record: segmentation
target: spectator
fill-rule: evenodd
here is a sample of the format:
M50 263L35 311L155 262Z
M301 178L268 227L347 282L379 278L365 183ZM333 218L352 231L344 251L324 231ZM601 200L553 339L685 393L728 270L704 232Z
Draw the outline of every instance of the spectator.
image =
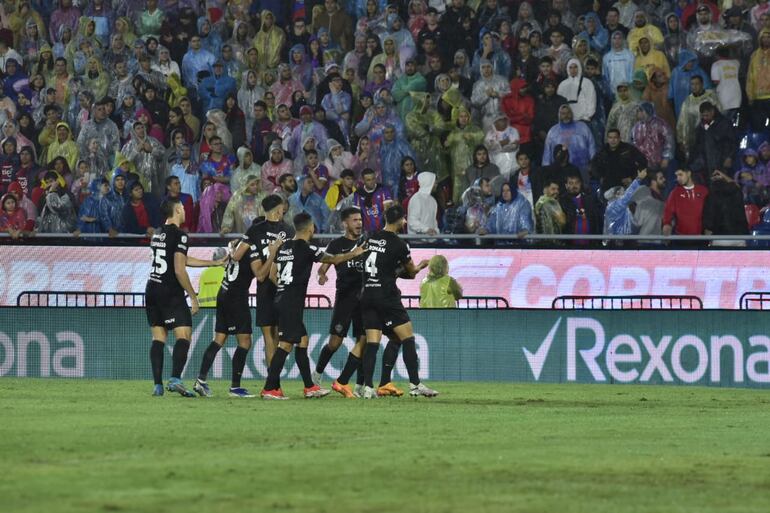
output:
M666 237L673 233L680 235L703 235L703 212L706 199L709 193L708 189L704 185L695 184L692 178L692 171L688 169L678 169L675 174L677 185L669 195L665 203L662 232Z
M458 204L462 193L464 189L465 171L472 163L473 151L483 140L484 135L481 129L471 123L471 116L467 109L459 107L456 124L450 132L443 145L449 149L451 168L453 199L453 203Z
M593 194L586 194L582 178L579 173L574 173L566 177L565 188L566 192L560 199L560 203L566 218L565 233L574 234L598 234L602 232L602 217L600 208ZM575 241L576 244L584 245L586 241Z
M66 189L66 183L61 175L55 171L48 171L41 184L44 193L39 208L40 213L36 230L41 233L76 233L77 227L77 218L74 199Z
M517 129L509 125L508 118L504 115L498 115L494 122L493 129L489 130L485 138L485 144L489 151L489 159L492 165L496 166L500 175L507 181L510 176L518 167L516 160L516 155L519 149L520 143L519 133ZM469 184L474 182L471 177L467 176ZM529 126L527 126L527 134L529 134Z
M408 213L408 203L410 199L419 189L419 182L417 177L418 173L415 161L410 157L407 156L402 158L401 163L401 169L399 182L398 195L402 206Z
M317 33L320 27L324 27L328 28L332 41L339 45L342 50L346 52L352 48L353 38L353 23L349 16L339 7L338 0L325 0L323 10L313 17L312 32Z
M674 156L674 135L667 123L655 114L654 106L648 102L642 102L637 111L637 122L632 130L631 142L644 156L647 160L648 169L667 169L671 160Z
M224 184L215 182L205 188L201 195L198 221L197 228L197 233L217 233L221 232L227 204L231 197L230 188Z
M579 168L587 182L589 162L596 152L594 138L589 128L585 123L573 120L573 113L571 105L562 105L559 110L559 123L550 129L546 138L543 156L543 165L547 166L553 162L552 158L558 144L566 147L571 158L570 162Z
M99 205L102 197L109 192L109 182L105 177L95 178L89 183L85 197L81 202L78 213L78 228L81 233L102 233L102 229L99 220Z
M548 131L559 122L559 111L561 106L566 104L567 100L556 93L557 89L557 83L549 79L543 82L542 87L543 94L538 97L535 108L535 115L533 123L533 127L535 143L538 148L543 148L546 140Z
M634 194L632 199L635 206L633 213L633 222L635 229L639 235L660 235L662 232L662 224L665 201L666 178L664 170L657 170L648 173L649 185L643 185L638 188ZM654 244L658 243L654 241L640 241L641 245Z
M246 178L250 175L261 177L261 166L254 161L252 152L245 146L241 146L237 151L236 155L238 160L238 166L231 174L230 187L233 194L245 185Z
M152 195L145 195L143 186L140 181L136 181L129 186L130 201L124 206L122 214L122 225L124 233L139 234L145 234L149 237L151 237L155 229L161 225L159 205Z
M480 64L481 76L474 84L471 99L475 114L481 119L481 123L482 129L487 130L492 126L494 120L501 112L501 102L504 97L511 92L510 86L507 80L502 76L493 74L493 65L489 60L483 59Z
M720 105L722 106L723 113L732 123L742 103L742 93L739 78L741 64L738 60L729 58L729 49L720 47L717 51L718 60L711 65L711 80L716 86L716 90Z
M435 235L439 233L438 228L437 216L438 212L438 205L432 194L436 184L436 174L428 172L421 172L417 177L419 184L419 190L410 198L408 211L407 224L408 233L413 234L418 234Z
M621 185L613 187L605 192L604 196L608 203L605 213L603 233L609 235L632 235L635 231L635 227L633 219L633 214L629 207L634 195L644 180L646 179L647 173L647 169L640 169L636 178L627 188Z
M619 132L621 141L628 142L631 140L631 134L633 127L637 120L637 112L640 104L636 101L632 100L630 96L628 83L619 83L616 89L617 91L616 100L608 114L606 125L606 135L612 130L616 130Z
M648 23L647 13L641 9L637 9L633 16L633 27L629 32L627 37L629 47L632 52L636 52L639 44L639 40L644 37L648 39L653 46L659 48L663 46L664 38L659 28L652 24Z
M98 141L100 147L106 149L106 155L111 159L120 148L120 135L117 125L107 116L107 108L108 100L104 99L100 99L94 104L92 116L82 127L78 136L77 141L80 156L89 154L89 144L92 139Z
M495 164L491 162L487 148L480 144L474 149L473 160L472 164L465 170L464 190L474 183L480 178L488 178L492 184L493 190L499 192L503 179L500 170Z
M270 157L269 161L265 162L261 170L262 190L269 194L279 187L278 179L285 174L291 174L293 166L292 161L285 158L284 152L279 141L274 141L270 147Z
M198 300L200 306L206 308L216 307L217 299L218 294L225 275L226 269L222 266L215 266L213 267L208 267L201 273L199 281ZM227 254L226 250L222 248L216 248L213 252L212 259L218 261L224 258Z
M732 161L737 145L737 139L731 122L719 113L714 105L708 102L703 102L699 108L701 121L695 131L695 144L690 152L691 158L689 163L691 170L704 176L710 176L714 170L721 170L729 173L732 169Z
M343 146L340 143L333 139L328 139L329 149L329 153L323 165L328 169L330 179L335 179L340 178L342 171L353 167L355 159L351 153L345 150Z
M368 168L362 171L363 186L358 189L354 194L353 199L353 205L361 209L362 213L364 232L371 233L381 230L384 225L385 215L385 211L393 202L390 190L377 182L375 170Z
M408 58L405 63L404 74L394 82L392 92L394 100L397 105L397 112L401 120L405 121L408 113L414 109L414 103L410 92L423 92L427 90L427 83L424 76L417 71L417 63L415 58Z
M698 126L701 120L700 109L700 105L707 102L719 108L719 103L716 94L713 90L705 90L703 80L698 74L691 78L691 93L686 99L678 116L676 129L677 137L677 142L683 155L689 162L692 149L695 142L695 134Z
M759 131L767 128L770 117L770 28L765 28L759 31L758 42L758 47L752 55L749 64L746 85L747 97L751 106L751 119L753 130ZM770 5L766 2L764 6Z
M233 194L230 199L225 210L221 228L221 233L225 234L230 233L245 233L255 220L260 216L264 216L264 210L262 209L261 202L268 194L261 190L261 178L257 175L249 175L245 177L244 185Z
M181 67L184 83L187 88L197 91L199 82L202 78L204 73L208 73L209 69L213 66L216 61L216 57L208 50L202 47L202 42L201 37L197 35L193 35L189 41L189 50L184 56Z
M313 150L305 151L305 158L306 164L303 169L302 175L310 180L313 185L313 190L324 199L329 187L329 171L324 165L320 163L317 151Z
M651 76L653 69L658 68L663 69L666 75L670 77L671 73L670 66L664 53L652 47L649 37L644 36L639 39L639 46L636 52L635 70L644 70L649 80Z
M9 192L2 196L0 203L2 207L0 211L0 232L8 233L12 239L16 239L23 235L24 229L26 222L26 216L24 211L19 204L15 195Z
M72 137L72 132L69 125L65 122L61 121L56 124L55 139L49 144L46 154L46 163L49 164L54 161L57 157L63 157L66 161L70 169L73 169L77 161L79 154L78 148Z
M175 200L180 202L184 208L185 212L185 222L179 227L186 232L194 232L196 227L195 224L196 221L194 213L194 201L192 196L183 192L180 179L176 176L171 175L165 179L165 193L164 200Z
M420 308L456 308L457 301L462 298L463 294L462 288L458 282L448 274L448 263L445 257L441 255L434 255L430 260L428 268L429 270L428 276L424 278L420 286Z
M344 169L340 174L340 178L330 187L326 195L326 203L330 210L335 210L341 202L352 195L356 191L355 182L355 173L350 169Z
M532 233L534 229L532 221L533 217L531 207L529 201L521 195L507 182L502 185L500 197L498 202L490 212L485 227L481 229L479 233L483 235L487 233L498 234L511 234L521 239Z
M352 99L350 94L342 89L343 85L343 80L341 76L336 73L329 82L330 92L323 97L321 104L323 106L327 119L337 124L344 138L342 140L347 141L350 130L350 116L352 105Z
M159 141L153 137L147 134L147 128L141 121L135 121L133 125L131 140L124 145L121 152L135 167L143 184L143 190L145 186L148 192L163 190L162 185L164 178L161 171L162 167L161 163L164 152L163 147Z
M204 176L210 176L214 182L229 185L233 170L236 165L236 160L232 155L225 153L222 137L215 136L210 139L210 152L207 158L200 164L200 173Z
M647 168L647 161L644 155L633 145L621 141L619 129L608 130L607 142L594 158L591 163L592 174L599 182L602 194L611 188L618 186L628 187L631 181L636 177L639 170Z
M509 182L513 188L529 202L532 210L534 213L534 206L542 191L541 177L542 173L533 174L531 157L525 152L519 152L517 155L517 164L518 168L511 176Z
M759 156L758 151L748 148L739 153L739 161L738 165L739 169L734 175L734 179L741 188L744 195L744 202L747 204L753 204L763 208L768 202L768 194L767 187L770 183L770 170L764 164L759 161Z
M123 220L122 216L123 208L128 204L129 198L129 192L126 187L126 178L124 174L120 173L115 173L112 180L112 189L100 199L99 208L99 222L102 229L112 238L116 237L123 229Z
M383 139L380 146L379 153L379 160L382 166L383 182L384 186L390 190L393 197L397 197L400 174L401 162L404 157L416 158L414 152L405 139L397 139L395 126L388 124L383 131Z
M21 184L17 181L10 183L8 189L8 193L14 195L20 208L24 209L26 220L23 230L25 232L33 232L37 218L37 208L27 195L25 195Z
M676 117L672 108L670 98L670 82L664 71L659 68L654 68L651 76L641 96L642 101L650 102L654 105L656 114L665 121L672 129L676 129Z
M566 226L567 218L558 200L559 196L560 184L555 180L551 178L545 178L542 193L535 206L535 214L537 233L546 234L559 234L563 233Z
M739 186L724 171L714 170L711 176L710 189L703 208L703 227L705 235L746 235L750 232L744 208L743 195ZM745 241L724 241L714 240L710 245L717 246L745 246Z
M328 222L331 213L322 196L315 192L315 187L312 180L308 177L304 177L299 180L297 191L289 197L289 203L294 210L298 212L306 212L311 216L316 227L317 233L326 233L328 230Z
M226 98L223 109L226 117L227 126L231 134L232 138L231 149L237 149L247 143L246 130L246 124L245 115L238 105L237 98L235 93L229 93Z
M673 101L676 117L680 115L683 104L692 91L691 80L694 76L699 76L706 89L711 89L711 84L709 77L699 65L697 55L692 51L685 49L679 53L678 65L674 70L669 83L669 98Z

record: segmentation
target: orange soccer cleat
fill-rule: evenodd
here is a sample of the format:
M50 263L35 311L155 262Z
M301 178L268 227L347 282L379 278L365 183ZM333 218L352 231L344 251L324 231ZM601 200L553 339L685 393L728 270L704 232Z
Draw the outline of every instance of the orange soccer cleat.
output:
M399 389L391 382L379 387L377 390L377 396L389 396L400 397L405 393Z
M345 385L339 383L335 380L332 384L332 390L340 394L346 398L356 398L349 384L343 384Z

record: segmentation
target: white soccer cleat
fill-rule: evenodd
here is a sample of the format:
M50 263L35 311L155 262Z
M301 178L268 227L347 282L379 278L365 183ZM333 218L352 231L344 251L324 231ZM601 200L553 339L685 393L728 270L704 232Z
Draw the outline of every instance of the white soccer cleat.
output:
M438 392L435 390L429 388L422 383L415 385L410 383L410 388L409 395L415 397L421 396L428 397L434 397L438 396Z
M356 384L353 393L354 397L359 398L363 397L364 389L364 385Z
M376 398L376 392L374 388L368 386L364 386L363 392L363 396L361 396L365 399L371 399Z
M314 370L312 373L312 380L315 385L320 386L321 384L322 378L322 374Z

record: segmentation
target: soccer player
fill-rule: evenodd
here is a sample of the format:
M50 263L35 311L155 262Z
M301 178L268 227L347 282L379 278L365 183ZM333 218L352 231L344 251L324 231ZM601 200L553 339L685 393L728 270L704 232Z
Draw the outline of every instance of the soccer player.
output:
M178 200L169 199L161 206L161 212L165 219L165 224L152 235L150 246L153 254L152 267L146 287L146 313L153 340L150 351L150 358L154 383L154 396L162 396L164 392L162 384L162 375L164 356L164 349L169 329L173 330L175 338L172 360L173 364L171 376L167 386L168 391L177 392L186 397L194 397L193 393L184 386L181 377L187 359L192 331L192 315L197 314L199 307L198 300L185 267L205 267L223 265L225 260L213 261L201 260L188 256L188 236L178 228L185 222L185 211L183 206ZM186 304L185 291L191 300L191 309Z
M363 246L357 246L348 252L332 256L321 249L309 244L315 230L313 220L309 214L303 212L296 215L293 220L296 233L294 239L288 241L279 249L270 273L270 278L276 285L275 307L278 313L278 333L279 343L269 367L267 380L261 394L264 399L289 399L283 393L280 387L280 377L286 358L297 344L295 356L304 384L304 394L305 398L322 397L330 392L313 383L307 350L309 340L303 320L305 298L314 262L319 262L337 265L362 255L364 251Z
M253 223L233 253L232 260L238 262L248 253L256 252L261 260L264 271L257 275L257 292L256 323L261 329L264 341L266 365L269 366L278 343L277 335L278 315L274 303L276 286L269 278L270 265L266 263L270 252L269 246L277 239L287 240L294 236L294 230L282 220L287 207L281 196L274 194L265 198L261 203L266 216L263 221Z
M348 360L340 377L344 384L348 382L351 376L359 367L365 343L364 331L361 318L360 301L363 273L363 259L357 258L335 266L336 276L336 291L334 308L331 321L329 342L323 347L313 375L313 383L320 385L323 372L334 353L338 350L352 323L355 346L348 355ZM334 255L350 252L361 243L362 228L363 224L361 210L356 207L350 207L342 210L340 215L344 229L344 235L332 241L326 249L327 253ZM327 274L330 264L322 264L318 272L318 284L324 286L328 280ZM356 388L348 397L362 393L363 381ZM344 388L345 392L350 392L349 388ZM362 372L358 375L362 379Z
M216 300L215 336L204 354L199 374L193 389L201 396L210 397L212 393L206 381L208 373L217 355L231 333L236 336L237 346L232 358L232 377L229 396L247 398L255 397L245 388L241 387L241 378L246 361L247 354L251 347L252 324L249 305L249 290L254 277L263 282L268 276L276 252L283 242L284 238L280 237L268 245L268 256L264 263L257 246L246 241L246 262L242 257L239 261L231 260L228 265ZM271 205L266 197L263 202L263 207Z
M412 323L401 301L401 293L396 284L397 274L412 279L429 264L425 259L416 266L412 260L409 246L396 235L402 231L406 223L403 207L394 204L385 211L386 225L384 229L371 235L367 243L367 252L364 262L364 285L361 304L362 314L367 344L364 352L363 369L365 383L363 397L368 400L375 396L372 380L381 338L384 330L392 332L395 336L388 345L383 357L383 371L382 384L377 391L377 395L399 395L403 394L390 381L390 374L398 356L398 339L403 349L403 358L409 377L410 395L432 397L439 394L421 383L419 376L419 366ZM335 390L347 396L346 392Z

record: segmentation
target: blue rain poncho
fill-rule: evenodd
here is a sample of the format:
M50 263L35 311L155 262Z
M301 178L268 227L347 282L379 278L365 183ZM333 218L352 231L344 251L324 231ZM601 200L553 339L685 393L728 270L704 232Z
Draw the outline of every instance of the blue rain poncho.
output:
M618 193L623 190L621 185L608 190L605 195L609 202L605 211L604 228L604 234L611 235L630 235L635 233L635 228L633 220L633 213L629 210L628 206L631 202L636 191L641 186L641 180L635 179L622 196L618 197Z
M679 65L673 70L669 86L669 98L674 102L675 113L678 119L682 105L691 92L690 85L690 81L693 76L699 76L703 79L704 89L711 89L713 86L707 73L699 66L697 56L692 50L684 49L679 52ZM694 66L689 70L683 69L691 61Z
M524 231L530 233L534 233L532 208L529 202L513 188L511 190L513 197L509 203L501 199L490 212L488 218L486 227L488 233L495 234L517 234Z
M383 185L391 191L393 198L396 198L398 194L398 189L401 172L401 162L403 158L407 156L416 160L416 155L406 139L396 136L391 142L387 142L383 137L379 150L379 154L381 165L383 180Z

